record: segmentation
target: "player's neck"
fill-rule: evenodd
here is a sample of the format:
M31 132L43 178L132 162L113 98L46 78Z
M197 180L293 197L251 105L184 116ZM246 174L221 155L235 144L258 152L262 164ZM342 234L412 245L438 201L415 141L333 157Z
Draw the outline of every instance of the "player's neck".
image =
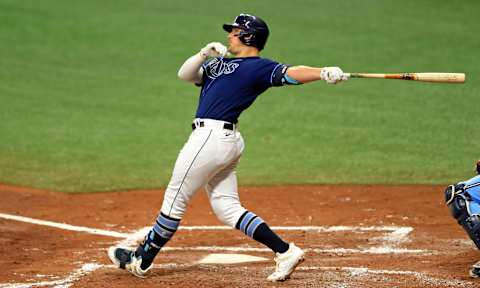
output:
M235 53L235 57L239 58L246 57L258 57L259 55L259 50L253 47L245 47L245 49L241 49L236 55Z

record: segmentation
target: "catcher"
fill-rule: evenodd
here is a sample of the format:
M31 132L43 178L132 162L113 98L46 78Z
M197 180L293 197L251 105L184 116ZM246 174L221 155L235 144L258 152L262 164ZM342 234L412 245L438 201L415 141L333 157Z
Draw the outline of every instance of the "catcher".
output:
M448 186L445 191L445 201L452 215L457 221L462 226L479 250L480 248L480 160L478 160L475 166L475 170L478 175L468 180ZM470 276L476 278L480 277L480 260L474 264L470 270Z

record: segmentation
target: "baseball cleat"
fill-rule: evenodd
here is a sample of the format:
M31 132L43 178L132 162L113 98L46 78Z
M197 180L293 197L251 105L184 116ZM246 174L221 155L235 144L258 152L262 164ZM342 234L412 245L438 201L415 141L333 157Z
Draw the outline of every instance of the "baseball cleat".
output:
M150 269L154 265L150 265L147 269L143 270L141 267L142 259L141 257L136 257L134 251L128 249L116 247L110 247L108 250L108 255L111 261L119 268L124 269L128 271L132 274L136 276L141 278L145 278Z
M276 266L275 270L272 274L267 277L267 280L274 282L279 281L283 281L287 280L295 269L300 263L304 261L304 254L303 250L297 247L294 243L290 243L289 248L286 252L282 253L277 253L274 259Z

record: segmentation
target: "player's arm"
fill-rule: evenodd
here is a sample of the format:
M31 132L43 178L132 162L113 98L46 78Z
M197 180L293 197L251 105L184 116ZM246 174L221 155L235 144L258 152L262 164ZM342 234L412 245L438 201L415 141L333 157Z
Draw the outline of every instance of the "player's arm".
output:
M306 83L319 80L324 80L330 84L335 84L341 81L349 80L339 67L325 67L321 68L305 66L292 66L287 69L284 78L294 80L289 82Z
M216 42L212 42L207 45L203 48L196 54L187 59L180 68L178 72L178 77L183 80L189 82L196 84L201 84L203 79L203 71L202 64L210 57L225 56L227 52L227 48L223 44Z
M202 81L203 74L203 70L202 65L206 59L199 53L197 53L186 60L180 68L178 72L178 77L183 80L191 83L200 84Z

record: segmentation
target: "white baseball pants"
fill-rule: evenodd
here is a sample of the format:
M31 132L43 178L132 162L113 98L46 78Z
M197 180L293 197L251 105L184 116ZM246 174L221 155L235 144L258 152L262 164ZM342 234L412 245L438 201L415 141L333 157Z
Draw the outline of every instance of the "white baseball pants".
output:
M220 221L229 226L234 227L241 216L246 210L242 207L239 199L236 174L235 169L244 148L244 140L235 126L233 130L223 128L226 122L208 119L195 119L194 123L196 127L181 150L176 161L172 176L165 192L164 199L161 210L162 213L173 218L181 219L185 213L188 203L199 189L204 187L207 192L212 208ZM204 126L199 126L202 121Z

